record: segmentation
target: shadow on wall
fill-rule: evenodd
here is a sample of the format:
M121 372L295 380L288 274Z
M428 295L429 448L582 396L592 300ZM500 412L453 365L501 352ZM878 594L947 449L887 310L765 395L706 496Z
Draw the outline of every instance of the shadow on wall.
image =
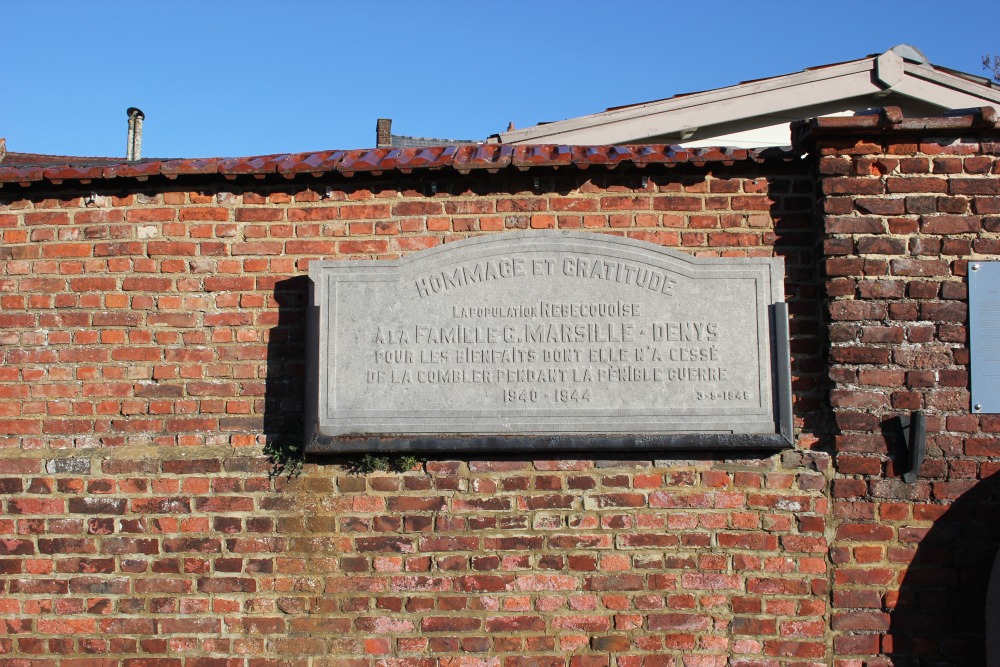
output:
M1000 543L1000 472L978 483L949 506L921 539L916 528L911 538L920 542L899 589L898 598L890 620L891 649L886 647L897 667L968 667L986 665L986 631L985 610L990 574ZM900 535L901 541L906 541L907 535Z
M272 475L295 471L303 459L306 352L306 320L309 278L304 275L277 281L274 286L273 297L276 303L276 321L269 331L267 351L263 417L263 432L266 438L265 453L272 463Z
M820 442L812 448L831 452L835 427L826 394L825 379L825 352L828 323L823 299L822 252L822 222L816 219L817 195L813 179L804 177L786 166L789 171L770 177L766 194L771 202L768 213L773 222L773 233L770 239L776 256L785 261L785 295L790 317L789 325L795 425L801 432L817 438Z

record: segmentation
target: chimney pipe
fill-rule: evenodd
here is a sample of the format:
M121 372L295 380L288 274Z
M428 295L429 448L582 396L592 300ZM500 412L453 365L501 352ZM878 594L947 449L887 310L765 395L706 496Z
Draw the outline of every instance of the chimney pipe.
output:
M142 124L144 117L143 111L135 107L131 107L127 109L128 121L128 140L126 161L135 161L141 159L142 131Z
M392 143L391 134L391 129L392 119L380 118L377 121L377 127L376 148L391 147Z

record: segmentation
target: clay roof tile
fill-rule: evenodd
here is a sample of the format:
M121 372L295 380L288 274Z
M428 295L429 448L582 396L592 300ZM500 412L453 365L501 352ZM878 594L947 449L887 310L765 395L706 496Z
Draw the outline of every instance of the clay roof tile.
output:
M46 181L53 184L113 179L146 179L157 176L172 178L218 174L228 179L249 175L260 179L276 173L290 179L300 174L351 176L359 172L377 176L389 172L408 174L415 171L452 169L463 174L482 169L494 173L512 166L519 169L573 167L583 169L599 166L610 168L625 163L641 167L653 164L729 164L749 160L789 159L801 154L810 137L836 132L873 133L938 130L956 132L998 130L997 113L991 107L957 110L934 118L905 118L897 107L888 107L867 115L816 118L793 123L799 148L791 151L780 149L695 148L687 149L675 145L655 144L597 146L487 144L341 150L243 157L125 161L120 158L73 157L7 152L0 164L0 184L15 183L26 185Z

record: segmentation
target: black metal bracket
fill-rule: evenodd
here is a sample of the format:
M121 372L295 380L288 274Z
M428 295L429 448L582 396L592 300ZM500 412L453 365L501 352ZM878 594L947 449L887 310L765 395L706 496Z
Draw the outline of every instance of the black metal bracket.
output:
M774 375L776 402L775 407L778 432L784 439L789 447L795 445L790 358L790 337L788 304L782 300L773 305L771 312L773 329L775 333L774 360L775 371Z
M903 477L903 481L908 484L914 484L918 477L918 473L924 459L926 446L926 422L924 412L919 410L913 412L908 416L900 416L899 420L902 427L907 454Z

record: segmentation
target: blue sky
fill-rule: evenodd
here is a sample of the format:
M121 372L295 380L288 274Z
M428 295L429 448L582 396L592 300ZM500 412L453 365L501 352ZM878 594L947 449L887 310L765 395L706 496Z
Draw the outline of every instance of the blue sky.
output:
M919 47L933 63L982 75L981 55L1000 52L1000 2L915 1L899 2L785 0L689 2L467 0L463 2L188 0L11 0L3 5L4 72L0 92L0 132L10 151L103 156L125 155L128 106L138 106L146 113L142 157L190 157L248 155L373 146L377 117L391 117L395 134L476 139L504 130L511 121L518 127L596 112L608 107L650 100L862 57L905 42Z

